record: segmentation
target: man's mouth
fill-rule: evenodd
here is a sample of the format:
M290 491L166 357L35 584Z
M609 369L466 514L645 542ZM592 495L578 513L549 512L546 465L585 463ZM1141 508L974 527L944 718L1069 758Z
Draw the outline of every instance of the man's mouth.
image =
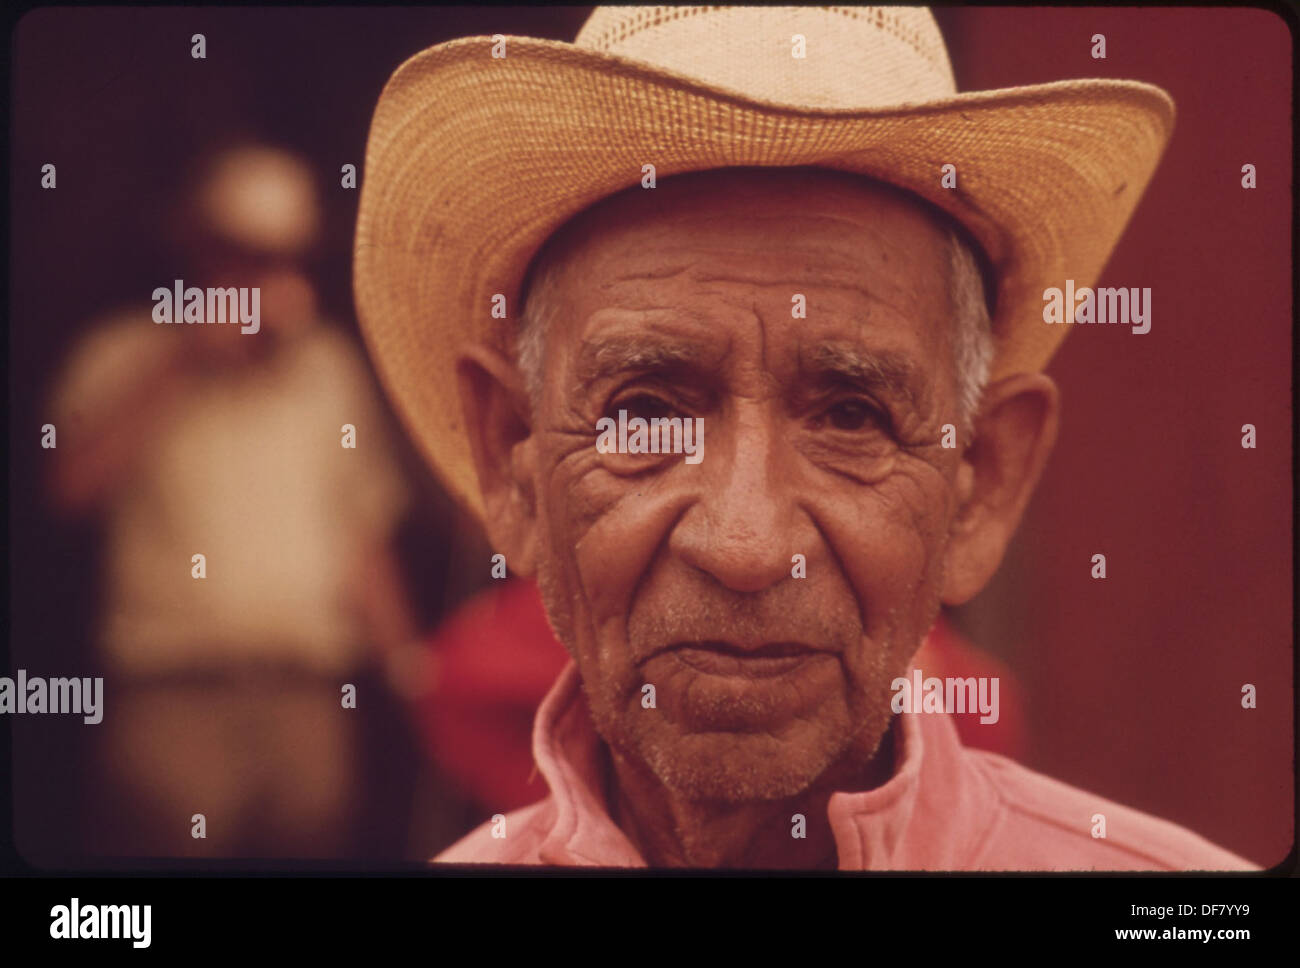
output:
M673 643L654 653L671 655L683 663L704 673L726 676L766 677L785 674L818 657L830 655L827 651L804 643L788 641L757 643L740 643L723 640L704 640Z

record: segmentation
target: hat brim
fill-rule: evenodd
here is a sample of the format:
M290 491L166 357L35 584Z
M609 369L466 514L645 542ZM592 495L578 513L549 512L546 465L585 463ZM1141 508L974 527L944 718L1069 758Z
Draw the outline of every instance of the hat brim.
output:
M1135 81L1083 80L960 94L943 100L884 108L804 109L753 99L634 61L560 42L510 36L505 58L491 58L492 38L475 36L434 46L403 63L385 86L375 110L367 147L354 250L354 289L363 335L396 410L453 497L481 520L483 511L453 370L463 345L478 340L508 348L520 283L534 253L556 229L578 212L641 180L643 164L654 164L657 177L730 166L819 166L879 178L926 198L960 220L983 246L998 280L993 377L1043 368L1070 327L1042 321L1043 288L1073 279L1077 287L1092 286L1121 235L1161 156L1174 124L1174 103L1159 87ZM506 295L509 319L493 319L491 299L496 292ZM956 166L956 188L941 187L942 165Z

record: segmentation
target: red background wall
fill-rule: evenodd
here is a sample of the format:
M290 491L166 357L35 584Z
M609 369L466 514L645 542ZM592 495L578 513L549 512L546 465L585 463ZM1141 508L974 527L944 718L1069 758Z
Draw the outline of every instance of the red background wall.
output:
M1294 841L1292 539L1292 267L1291 36L1280 17L1258 9L954 9L938 10L962 91L1085 77L1136 79L1158 84L1173 96L1179 114L1171 143L1099 285L1152 287L1153 327L1141 337L1119 328L1077 327L1048 369L1062 389L1064 413L1058 445L1001 575L964 617L980 644L1003 653L1021 675L1032 728L1030 765L1085 788L1185 824L1264 865L1281 861ZM1106 554L1108 579L1090 578L1092 554ZM1258 687L1258 709L1241 709L1243 683ZM1256 165L1258 188L1241 188L1241 165ZM1244 423L1257 426L1257 450L1240 447ZM1090 37L1105 34L1107 59L1093 60Z

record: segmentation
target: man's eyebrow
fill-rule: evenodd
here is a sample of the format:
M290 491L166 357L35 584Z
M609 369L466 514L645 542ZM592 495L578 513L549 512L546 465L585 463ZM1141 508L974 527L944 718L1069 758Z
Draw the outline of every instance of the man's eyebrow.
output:
M575 367L575 379L580 386L585 386L612 375L625 372L701 366L705 361L704 348L695 342L641 333L636 335L616 335L584 341L579 351Z
M852 344L835 342L818 344L811 348L800 352L800 371L806 374L841 380L875 389L887 395L904 399L914 410L919 407L922 388L917 383L917 367L907 355L891 350L867 350Z

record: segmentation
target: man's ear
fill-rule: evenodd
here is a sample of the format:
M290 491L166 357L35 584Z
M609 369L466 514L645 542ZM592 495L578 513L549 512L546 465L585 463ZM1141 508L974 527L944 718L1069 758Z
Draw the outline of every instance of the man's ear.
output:
M514 362L488 346L473 345L463 350L457 360L456 372L463 416L484 504L486 529L494 552L504 553L509 573L531 576L536 568L539 536L536 498L533 487L536 442L532 435L531 409L520 372Z
M963 455L957 476L958 506L950 530L941 600L947 605L959 605L969 600L985 586L996 570L1034 490L1055 441L1059 422L1059 392L1054 382L1043 373L1011 375L986 389L974 428L973 439Z

